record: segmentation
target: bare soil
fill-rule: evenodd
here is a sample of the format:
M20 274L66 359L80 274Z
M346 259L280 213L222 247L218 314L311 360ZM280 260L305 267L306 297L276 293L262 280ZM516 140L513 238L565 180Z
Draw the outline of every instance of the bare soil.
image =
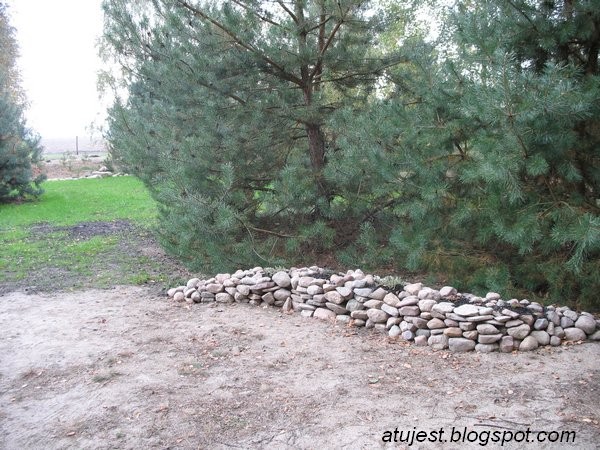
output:
M30 295L18 291L0 296L0 449L182 449L259 448L280 449L339 448L356 449L409 448L405 443L383 444L382 437L386 430L444 430L449 439L452 427L474 431L576 431L575 444L508 444L503 448L599 448L600 345L590 343L516 354L450 354L391 340L380 334L247 305L175 304L149 288L120 286L113 289ZM478 442L466 443L416 443L410 448L482 448Z

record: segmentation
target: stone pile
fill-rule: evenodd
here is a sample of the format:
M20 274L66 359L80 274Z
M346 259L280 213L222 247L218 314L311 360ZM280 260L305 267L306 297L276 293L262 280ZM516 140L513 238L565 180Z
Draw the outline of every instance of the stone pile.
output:
M499 294L490 292L484 298L469 294L460 294L454 287L446 286L438 290L416 283L392 287L383 286L379 277L356 270L345 273L335 273L316 267L276 271L257 267L250 270L239 270L233 274L219 274L212 278L204 280L193 278L186 285L170 289L167 295L175 301L231 303L235 302L278 307L287 312L294 310L305 316L341 322L350 326L371 328L414 343L419 346L429 346L436 350L492 352L530 351L545 345L557 346L566 341L600 340L600 321L587 312L578 313L565 306L546 306L527 300L503 300Z

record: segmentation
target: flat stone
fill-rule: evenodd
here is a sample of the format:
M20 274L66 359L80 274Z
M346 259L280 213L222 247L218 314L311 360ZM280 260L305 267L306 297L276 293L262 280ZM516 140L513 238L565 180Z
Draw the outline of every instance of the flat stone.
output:
M478 333L481 335L494 335L498 333L499 331L494 325L488 324L478 324L476 328L477 328Z
M413 306L418 305L419 301L418 297L414 296L408 296L399 301L399 302L397 306L398 308L406 306Z
M499 346L497 343L491 344L482 344L478 343L475 347L475 351L477 352L484 353L488 353L492 352L497 351L499 350Z
M444 323L449 327L458 327L459 324L460 323L451 319L446 318L445 320L444 318Z
M529 334L531 329L530 329L529 325L523 324L518 326L510 328L507 329L508 334L514 338L515 339L519 339L519 340L523 339Z
M222 284L216 283L213 283L206 285L206 290L211 293L216 294L222 292L223 290L224 289Z
M373 292L373 288L355 288L354 291L354 295L362 297L369 297L369 295Z
M427 299L423 300L418 300L418 305L419 309L423 312L429 312L432 310L433 306L437 304L438 303L434 300Z
M460 337L451 337L448 341L449 350L453 352L466 352L475 350L476 344L474 340L467 339Z
M564 339L567 341L575 341L584 340L586 339L586 335L584 331L579 328L573 327L569 328L564 329Z
M347 287L337 287L336 290L345 300L352 298L353 294L353 292L351 288Z
M416 317L406 316L406 320L410 320L418 329L428 329L427 325L428 321L428 320L418 317Z
M301 316L304 317L312 317L314 313L314 311L310 310L302 310L300 313Z
M382 301L385 296L388 292L384 289L380 287L375 290L368 295L369 298Z
M459 326L463 331L466 331L475 330L476 326L476 324L472 322L461 322L460 321Z
M427 326L430 330L433 329L441 329L446 327L445 323L441 320L437 318L434 318L429 321L428 320Z
M479 334L478 338L478 342L482 344L491 344L500 341L503 336L501 333L497 333L499 334Z
M350 313L350 316L355 319L362 320L366 321L368 319L368 315L366 310L355 310Z
M433 313L433 311L444 314L451 312L456 308L454 308L454 304L450 302L440 302L433 306L431 310Z
M322 287L317 285L311 285L306 288L307 292L306 291L307 294L312 296L324 293L324 291Z
M464 331L462 334L463 337L467 339L469 339L475 341L478 339L478 333L476 330L473 330L469 331Z
M505 326L506 328L510 328L522 325L523 323L524 322L519 319L515 319L505 322Z
M384 302L381 306L381 310L393 317L398 317L399 314L398 309L385 303Z
M315 278L310 276L303 276L299 278L298 283L298 287L302 287L306 288L315 282Z
M482 315L478 316L472 316L467 318L467 321L472 322L478 323L479 322L483 322L491 320L493 320L494 316L492 315Z
M404 316L417 316L421 313L418 306L404 306L398 309L399 315Z
M383 302L379 300L377 300L371 299L373 300L368 300L365 302L363 304L365 308L369 308L380 309Z
M313 312L313 317L323 320L335 320L336 318L336 314L332 310L324 308L318 308Z
M511 353L514 347L514 340L512 336L503 336L500 341L499 347L500 351L504 353Z
M466 317L475 316L479 314L480 307L475 305L467 304L465 304L454 308L454 314L457 314L463 317Z
M519 351L531 351L537 349L539 345L538 341L535 337L531 336L526 336L522 341L519 346Z
M460 328L456 327L447 327L449 328L445 328L443 334L444 334L450 338L457 338L462 337L463 333L463 332Z
M335 291L331 291L324 294L324 299L328 302L333 303L339 305L343 303L345 301L344 298L339 292Z
M385 312L379 309L368 309L367 311L367 315L370 320L375 323L385 323L389 317L389 315Z
M504 308L501 312L502 315L508 316L514 319L515 319L519 318L520 314L514 311Z
M457 322L462 322L467 321L467 318L464 317L454 313L455 312L450 312L452 313L446 313L445 315L447 319L450 319Z
M583 331L587 334L594 334L596 327L596 321L591 317L585 315L581 315L575 322L575 326Z
M266 281L264 282L255 284L255 285L250 286L250 290L253 292L257 292L272 288L276 286L276 283L275 283L271 281Z
M216 293L215 298L216 302L223 303L233 303L234 301L234 297L227 293Z
M443 350L447 348L448 348L449 338L442 334L438 334L440 335L433 335L428 338L428 345L434 350Z
M332 310L336 315L347 315L348 311L343 307L334 303L328 302L326 302L325 305L328 309Z
M431 336L431 331L427 329L417 329L416 333L415 331L416 336L423 336L427 337L427 338Z

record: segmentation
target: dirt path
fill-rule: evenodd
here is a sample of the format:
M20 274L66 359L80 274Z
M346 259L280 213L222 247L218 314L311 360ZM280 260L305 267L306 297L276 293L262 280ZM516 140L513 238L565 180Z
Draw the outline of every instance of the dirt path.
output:
M503 448L596 448L600 440L600 345L590 344L544 350L527 354L451 354L394 342L376 334L246 305L175 305L147 289L134 287L118 287L113 290L41 295L9 294L0 297L0 449L120 449L267 448L272 449L345 448L352 449L409 448L405 443L386 444L381 441L385 431L431 431L443 428L447 439L453 428L480 432L553 431L576 431L576 444L508 444ZM411 448L467 448L465 443L425 443L415 443ZM477 440L470 447L482 448ZM490 442L487 448L500 448Z

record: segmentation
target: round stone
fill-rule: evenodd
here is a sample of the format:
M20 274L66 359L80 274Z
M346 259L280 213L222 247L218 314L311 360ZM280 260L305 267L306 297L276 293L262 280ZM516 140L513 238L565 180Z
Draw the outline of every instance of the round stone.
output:
M453 352L466 352L474 350L476 346L476 342L472 340L464 338L457 337L453 337L448 339L449 350Z
M587 334L593 334L596 328L596 324L595 320L591 317L585 315L581 315L577 320L575 323L575 327L579 328Z
M584 340L586 339L586 335L584 331L579 328L573 327L569 328L564 329L565 340L570 341L575 341Z
M538 340L533 336L526 336L522 341L520 345L519 346L519 351L531 351L537 349L539 345Z

